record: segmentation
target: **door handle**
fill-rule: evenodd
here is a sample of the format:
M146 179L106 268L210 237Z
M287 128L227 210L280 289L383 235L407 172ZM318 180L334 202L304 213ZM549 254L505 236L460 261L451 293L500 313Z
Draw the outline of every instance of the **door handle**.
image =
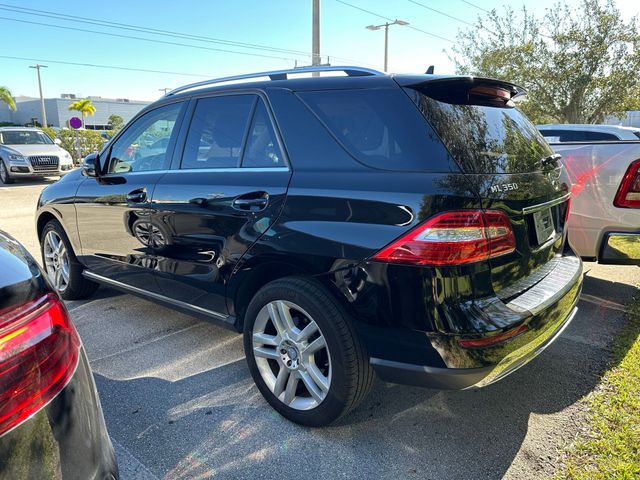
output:
M146 201L146 189L142 189L134 190L126 195L126 201L132 203L142 203Z
M244 195L235 199L233 202L233 207L236 209L246 211L252 211L252 212L264 210L268 204L268 194L265 192L255 192L253 193Z

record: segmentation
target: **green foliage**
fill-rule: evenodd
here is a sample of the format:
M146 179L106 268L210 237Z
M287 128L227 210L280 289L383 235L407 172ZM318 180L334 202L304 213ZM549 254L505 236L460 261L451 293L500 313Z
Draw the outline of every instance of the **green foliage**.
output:
M568 454L563 470L556 478L582 479L640 479L640 298L635 298L627 312L627 323L614 341L613 350L612 367L606 372L598 389L588 400L589 416L589 432L587 436L579 439Z
M124 125L124 120L121 116L114 114L113 114L109 116L108 120L108 124L110 128L114 133L120 130Z
M559 3L547 10L543 18L536 18L524 6L519 16L508 6L501 15L496 9L479 19L474 27L458 34L458 44L453 50L453 59L459 73L503 79L522 85L529 90L529 98L518 106L537 123L600 123L609 114L621 116L626 110L640 109L640 38L637 18L623 19L613 0L583 0L578 8L570 7L565 3Z
M13 111L15 112L17 109L13 96L10 90L6 87L0 87L0 102L7 104L8 108Z
M88 130L80 130L62 129L58 131L51 128L44 128L42 129L51 139L59 138L61 141L61 147L70 153L75 163L80 163L83 158L90 153L101 150L104 144L104 140L98 131Z
M83 120L84 125L84 118L87 116L94 115L96 111L96 107L92 103L91 99L81 99L74 102L69 105L68 110L77 111L81 113Z

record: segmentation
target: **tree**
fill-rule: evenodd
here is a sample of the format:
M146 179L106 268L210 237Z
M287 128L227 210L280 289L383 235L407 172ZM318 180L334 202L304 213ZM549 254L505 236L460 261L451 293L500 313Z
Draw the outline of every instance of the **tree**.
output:
M110 128L114 133L121 129L124 125L124 120L121 116L114 114L113 114L109 116L108 120L108 124Z
M89 99L82 99L76 101L69 105L68 110L72 110L77 111L81 113L83 122L84 127L84 120L87 115L94 115L96 111L96 107L92 105L91 100Z
M5 103L7 104L9 109L15 112L17 109L13 96L10 90L6 87L0 87L0 102Z
M565 3L559 3L547 10L542 18L536 18L524 6L519 16L508 6L501 15L495 8L484 17L480 17L473 28L458 33L458 45L453 48L453 58L458 73L499 78L522 85L529 90L529 98L518 106L537 123L601 123L607 115L622 115L626 111L640 108L640 41L637 17L624 22L613 0L583 0L578 8L570 7Z

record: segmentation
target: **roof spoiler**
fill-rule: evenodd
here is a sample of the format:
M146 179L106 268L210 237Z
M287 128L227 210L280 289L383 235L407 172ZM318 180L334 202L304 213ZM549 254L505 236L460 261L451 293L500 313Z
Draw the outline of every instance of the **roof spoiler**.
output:
M496 79L470 76L436 75L418 75L404 76L393 77L400 86L419 89L428 92L439 93L443 93L447 92L452 93L457 90L465 90L467 92L476 87L494 87L509 92L509 100L514 101L518 101L524 99L527 94L526 89L522 87L512 83Z

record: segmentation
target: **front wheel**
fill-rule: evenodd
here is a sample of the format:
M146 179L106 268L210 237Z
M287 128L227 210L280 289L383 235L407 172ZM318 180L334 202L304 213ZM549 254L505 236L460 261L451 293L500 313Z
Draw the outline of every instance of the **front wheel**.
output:
M98 284L87 279L82 275L83 267L79 262L74 253L62 226L57 220L51 220L45 226L42 232L40 241L43 262L49 281L61 297L66 300L76 300L85 298L93 294L98 287Z
M6 167L3 161L0 158L0 181L4 184L10 184L14 182L14 181L10 176Z
M309 426L322 426L327 425L349 412L367 395L373 380L373 373L362 345L354 330L344 309L319 282L309 279L296 277L277 280L266 285L253 298L247 310L244 328L244 347L250 371L258 388L270 405L286 418L297 423Z

